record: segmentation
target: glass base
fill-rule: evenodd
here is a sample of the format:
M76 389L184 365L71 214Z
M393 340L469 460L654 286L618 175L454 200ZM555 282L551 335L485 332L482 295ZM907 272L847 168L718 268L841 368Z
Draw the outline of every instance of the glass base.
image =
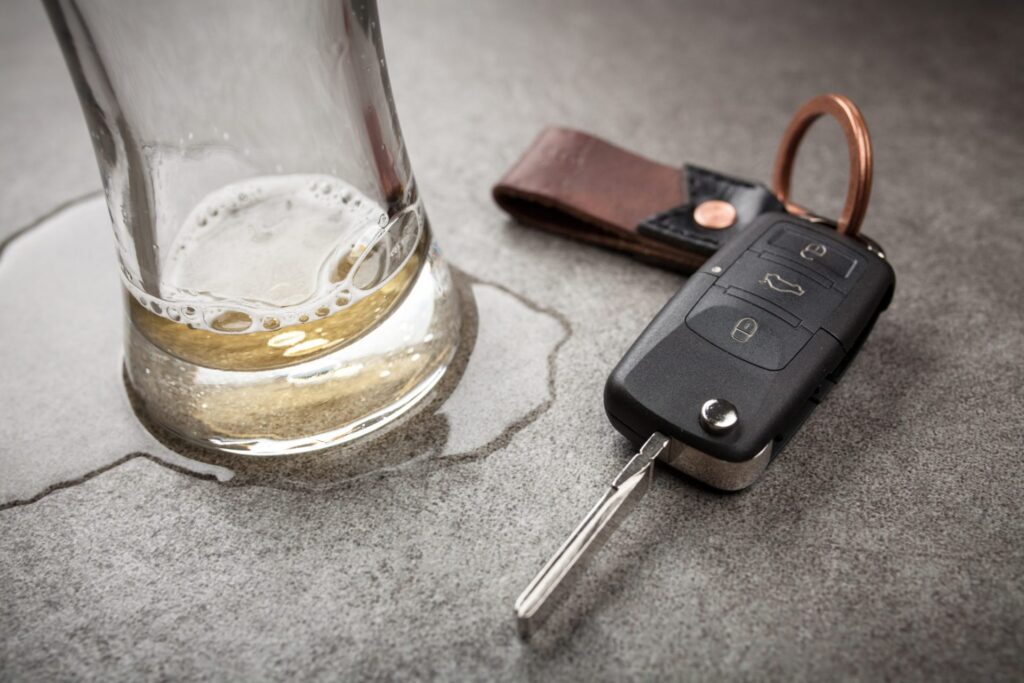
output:
M128 316L126 322L125 368L128 380L149 420L198 446L226 452L260 456L284 455L318 450L350 442L387 425L414 407L441 379L453 358L459 341L460 316L457 297L448 269L433 246L403 301L381 323L350 344L312 360L275 369L252 371L231 371L205 367L175 356L154 344Z

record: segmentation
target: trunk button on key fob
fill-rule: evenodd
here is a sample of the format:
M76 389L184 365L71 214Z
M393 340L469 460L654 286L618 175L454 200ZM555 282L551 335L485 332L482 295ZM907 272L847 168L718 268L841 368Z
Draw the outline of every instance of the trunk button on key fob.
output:
M817 330L837 306L841 303L843 296L831 288L830 282L821 280L820 276L798 271L799 266L790 267L779 262L784 259L770 259L749 251L744 254L722 275L718 284L722 287L734 287L771 303L797 318L810 330Z

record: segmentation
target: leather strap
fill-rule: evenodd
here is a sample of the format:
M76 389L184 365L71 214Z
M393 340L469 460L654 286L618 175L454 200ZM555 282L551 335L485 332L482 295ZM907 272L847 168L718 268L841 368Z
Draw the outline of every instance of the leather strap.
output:
M638 233L708 257L725 243L747 227L759 216L768 212L784 212L785 208L778 199L766 186L686 163L684 170L689 201L685 204L647 218L637 226ZM709 228L701 225L696 218L694 210L705 202L716 203L726 202L734 213L732 223L724 227Z
M837 226L839 231L855 236L865 211L871 185L872 157L870 137L863 117L852 101L842 95L830 94L811 99L799 110L786 131L777 157L773 181L774 192L763 185L687 164L684 171L645 158L580 131L554 127L545 129L492 190L495 202L520 222L585 242L630 253L642 259L687 272L695 271L710 254L766 212L788 212L808 216L812 214L788 200L790 175L799 144L810 123L826 112L838 118L846 134L850 153L850 178L846 205Z
M493 188L493 197L501 207L519 221L557 234L612 249L628 252L642 259L687 272L698 269L706 256L639 233L638 226L647 218L687 203L681 170L652 161L590 135L571 129L551 127L544 129L523 156Z

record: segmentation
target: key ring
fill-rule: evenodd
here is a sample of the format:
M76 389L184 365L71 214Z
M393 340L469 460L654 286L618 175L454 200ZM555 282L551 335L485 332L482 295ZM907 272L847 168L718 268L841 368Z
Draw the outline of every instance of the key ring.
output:
M792 171L799 145L811 124L822 115L829 114L836 118L841 125L848 144L850 169L846 201L841 215L835 225L838 232L856 237L865 214L870 194L873 170L872 149L869 132L861 112L851 100L840 94L827 94L818 96L805 103L796 113L785 131L777 153L773 172L772 189L787 210L793 214L813 219L818 218L813 213L789 200Z

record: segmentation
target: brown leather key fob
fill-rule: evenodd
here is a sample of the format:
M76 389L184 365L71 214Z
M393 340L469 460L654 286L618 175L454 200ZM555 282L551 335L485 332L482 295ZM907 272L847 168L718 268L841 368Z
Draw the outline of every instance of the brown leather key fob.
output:
M492 189L495 201L519 222L594 245L629 253L642 260L687 273L695 272L717 250L744 232L760 215L785 211L810 221L827 225L852 238L857 235L869 199L872 174L872 152L865 120L853 102L841 95L829 94L813 98L798 110L785 132L776 159L771 190L762 184L686 163L681 169L654 162L586 133L562 128L548 128L542 132L523 156ZM812 122L825 113L836 117L844 131L850 152L850 176L847 200L842 215L834 222L816 215L790 200L790 178L800 141Z

